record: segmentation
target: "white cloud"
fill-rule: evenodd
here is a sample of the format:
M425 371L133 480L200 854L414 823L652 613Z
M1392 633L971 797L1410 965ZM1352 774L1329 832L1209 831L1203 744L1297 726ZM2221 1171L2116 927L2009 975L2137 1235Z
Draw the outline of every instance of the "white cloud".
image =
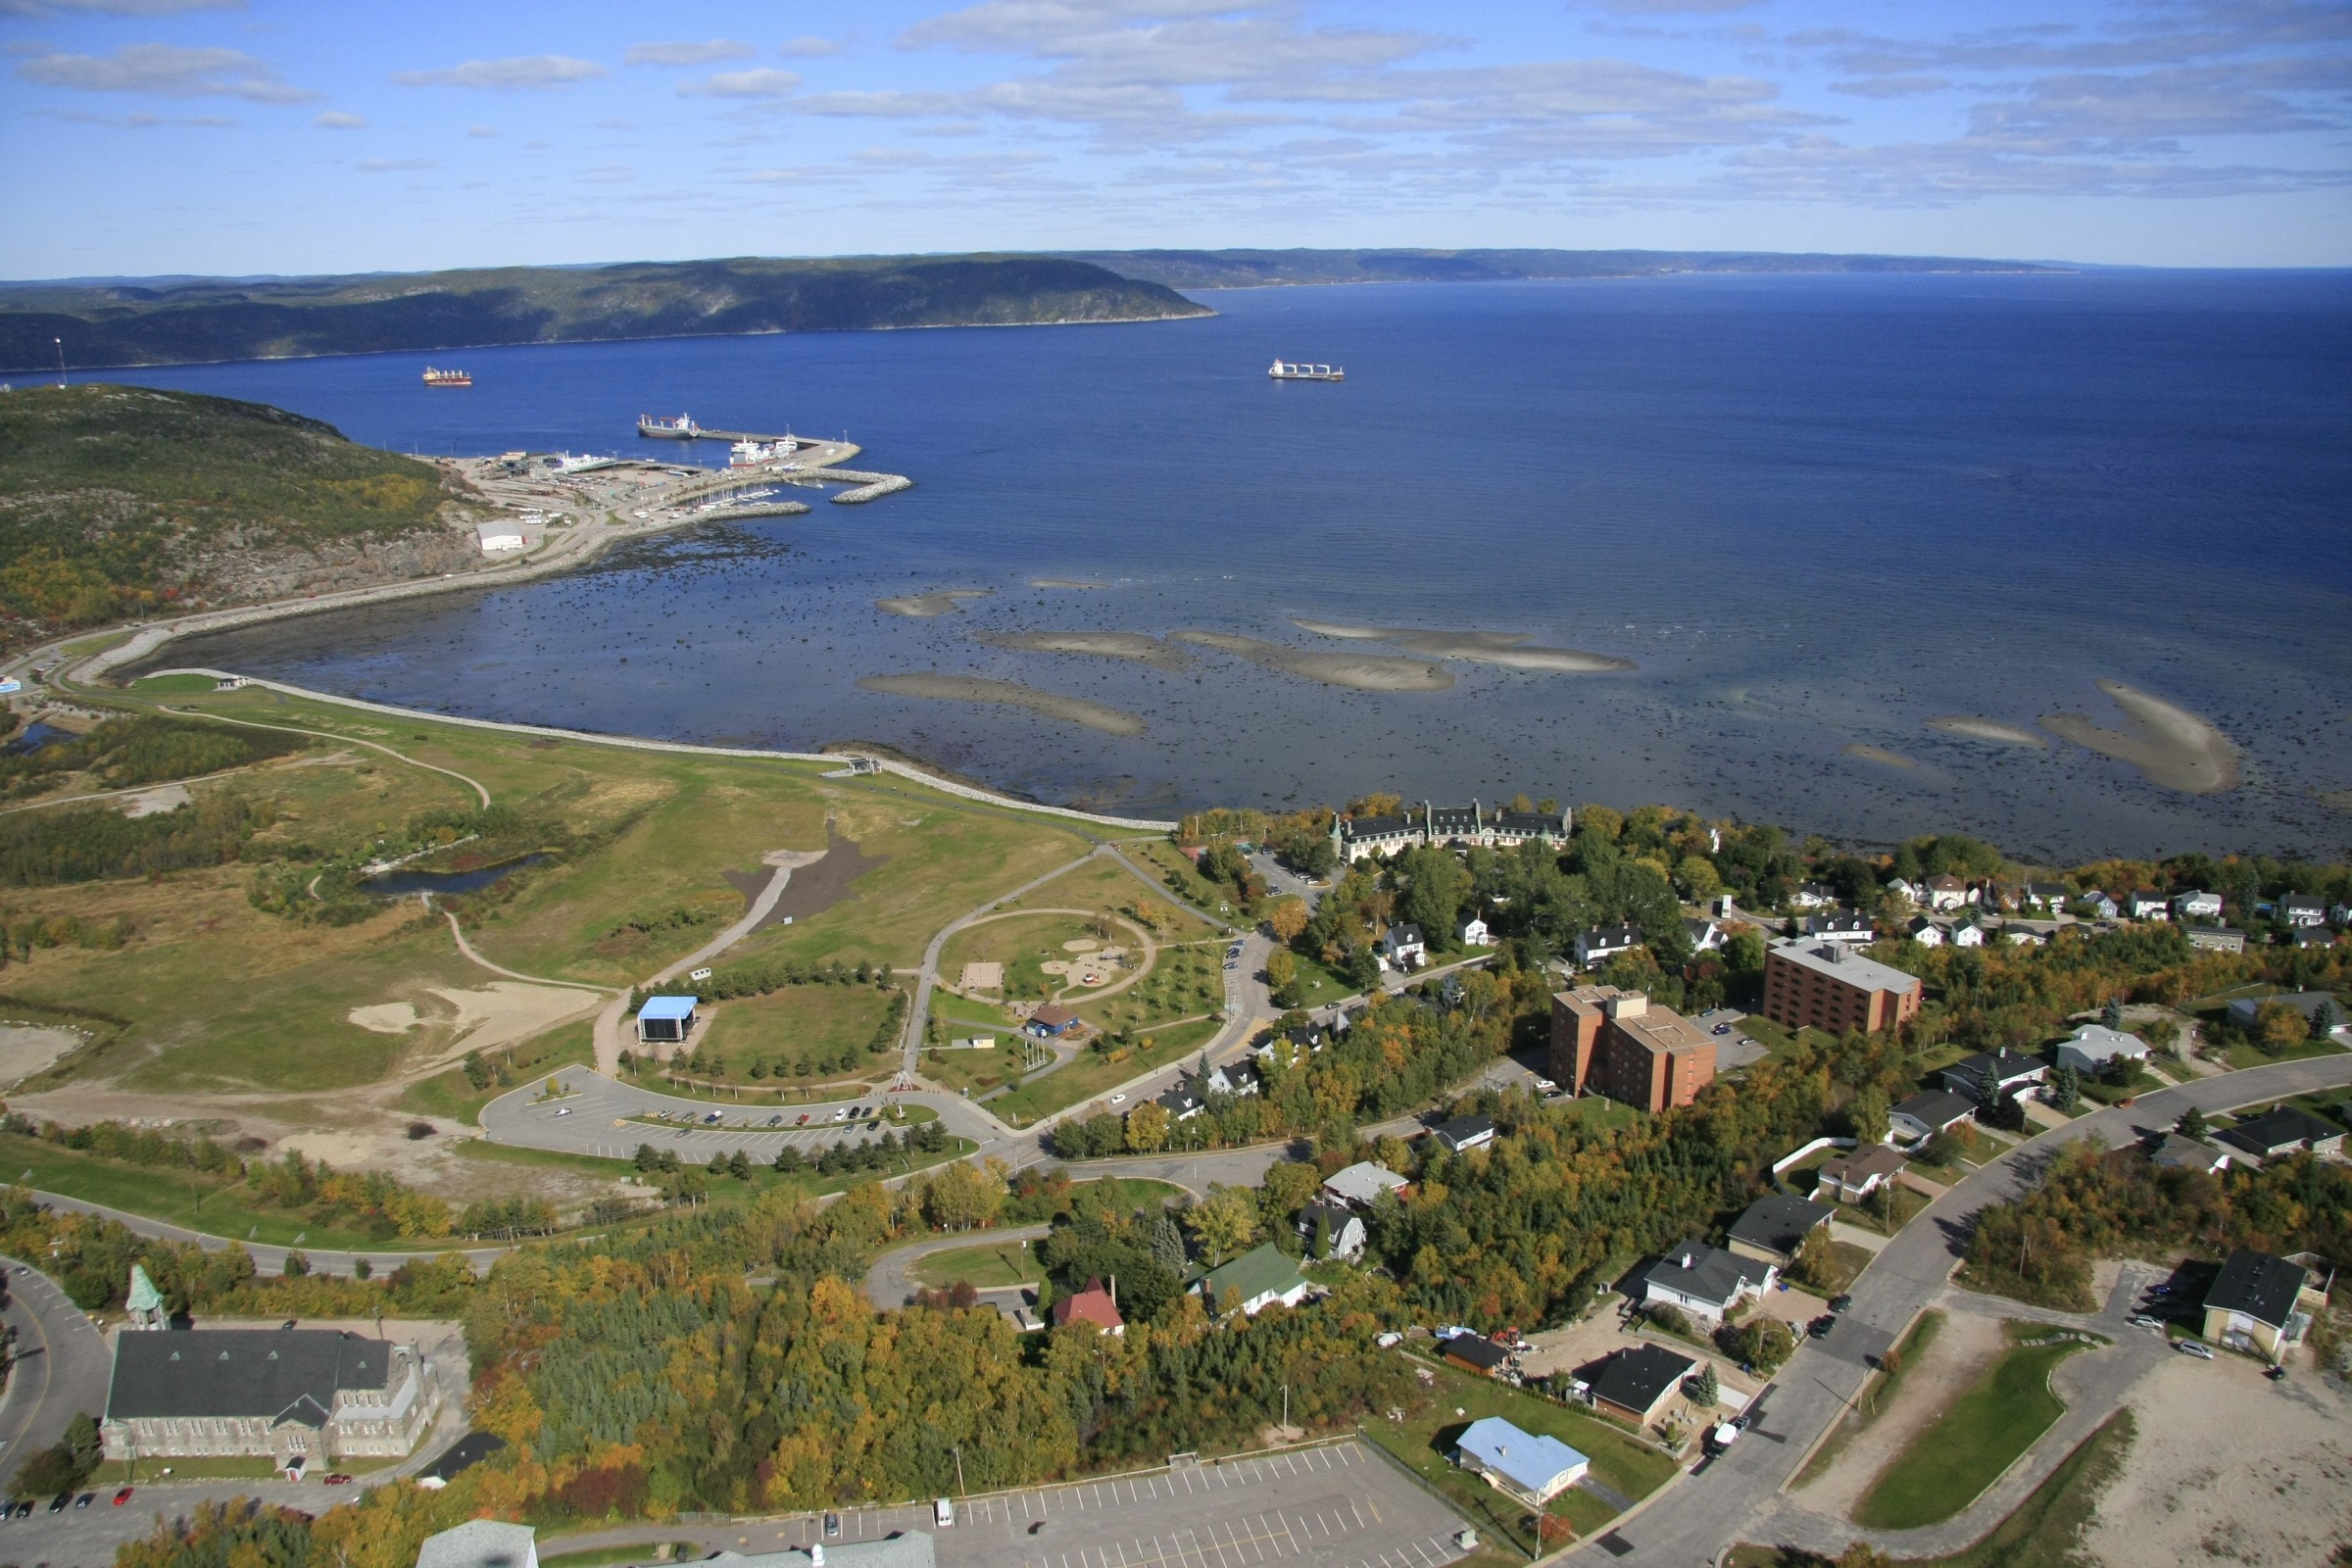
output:
M1829 90L1853 96L1887 99L1947 91L1953 84L1947 77L1930 74L1879 75L1830 82Z
M315 117L313 122L316 127L340 130L366 128L368 123L363 117L345 112L328 110L321 112Z
M78 111L33 109L27 114L73 122L125 129L148 129L168 125L197 128L236 128L241 122L231 119L214 116L164 117L148 113L133 113L122 116L107 116Z
M441 167L439 160L423 158L410 159L382 159L365 160L355 166L360 172L371 173L435 170Z
M686 67L705 65L720 61L754 57L758 52L752 44L726 39L713 39L701 42L686 41L646 43L630 46L623 54L623 65Z
M604 77L610 74L605 67L594 62L559 55L539 55L469 61L446 70L396 72L391 78L398 84L414 87L452 86L487 90L538 90L566 89L582 81Z
M790 59L817 58L840 53L844 46L840 43L817 35L803 35L786 41L778 46L778 55Z
M262 103L286 104L314 100L318 94L284 83L274 69L239 51L223 48L187 48L159 44L128 45L106 57L52 53L26 58L15 68L17 77L39 84L94 92L131 92L172 97L231 96Z
M717 74L706 79L679 82L677 89L680 96L754 99L777 99L790 96L801 84L803 78L797 73L773 68L758 68L750 70Z
M492 139L502 135L501 130L496 127L479 124L469 124L466 133L469 138L482 139Z

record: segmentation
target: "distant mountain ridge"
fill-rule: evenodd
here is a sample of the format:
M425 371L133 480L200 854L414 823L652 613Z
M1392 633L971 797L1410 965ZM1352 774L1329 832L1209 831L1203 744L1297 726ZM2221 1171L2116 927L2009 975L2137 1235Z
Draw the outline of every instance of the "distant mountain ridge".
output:
M1813 253L1518 249L1490 248L1455 250L1384 248L1362 249L1083 251L1060 253L1133 277L1184 289L1406 281L1478 281L1547 278L1654 276L1687 273L2047 273L2068 271L2067 268L2006 260Z
M64 338L69 366L95 368L682 336L906 327L1153 320L1214 314L1160 284L1130 279L1089 263L1052 256L782 261L752 258L583 268L515 268L411 274L96 285L0 284L0 372L38 372L55 365L55 339Z
M1125 322L1203 317L1214 312L1175 291L1292 284L1650 276L1696 272L1793 273L2054 272L2066 270L2037 264L1958 258L1713 252L1382 249L1090 251L1050 254L800 260L756 258L325 276L0 283L0 373L36 373L55 367L55 340L64 339L69 366L82 368L646 338L939 326Z

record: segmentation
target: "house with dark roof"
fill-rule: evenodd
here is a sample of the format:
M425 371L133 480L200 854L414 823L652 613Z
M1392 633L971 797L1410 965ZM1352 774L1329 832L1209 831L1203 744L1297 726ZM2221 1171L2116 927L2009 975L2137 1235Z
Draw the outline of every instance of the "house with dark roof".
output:
M1682 1241L1633 1277L1630 1290L1637 1304L1667 1306L1718 1322L1747 1299L1759 1298L1772 1288L1779 1272L1774 1264L1693 1240Z
M2163 894L2151 889L2139 889L2127 894L2123 902L2123 911L2129 919L2162 922L2169 920L2169 907Z
M1897 1137L1914 1143L1923 1142L1973 1116L1978 1104L1974 1099L1945 1090L1931 1090L1908 1098L1891 1108L1889 1114L1889 1126Z
M2289 894L2278 899L2277 903L2277 916L2290 927L2303 928L2325 926L2328 917L2326 900L2317 897Z
M2307 1028L2325 1004L2334 1016L2334 1022L2344 1023L2344 1009L2336 1004L2331 993L2323 991L2273 992L2264 996L2236 999L2229 1004L2228 1017L2234 1026L2250 1032L2255 1028L2260 1009L2265 1005L2278 1004L2292 1008L2304 1018Z
M2280 1157L2306 1149L2323 1156L2338 1153L2342 1149L2345 1129L2289 1105L2279 1105L2215 1133L2216 1139L2246 1154L2265 1159Z
M2231 1155L2175 1132L2166 1132L2149 1151L2150 1161L2160 1168L2196 1170L2209 1174L2218 1174L2230 1166Z
M440 1410L443 1392L430 1364L414 1343L390 1343L338 1330L203 1330L119 1334L102 1433L108 1457L268 1456L283 1469L343 1457L407 1455Z
M1298 1221L1298 1231L1308 1243L1310 1255L1330 1255L1350 1262L1361 1255L1368 1241L1368 1233L1361 1217L1345 1203L1317 1200L1301 1208ZM1322 1232L1328 1247L1328 1253L1314 1252L1318 1229Z
M1452 1118L1437 1127L1434 1133L1436 1140L1450 1152L1458 1153L1493 1143L1496 1130L1492 1118L1482 1114L1469 1114Z
M1204 1100L1188 1081L1179 1083L1156 1098L1155 1102L1168 1114L1172 1121L1188 1120L1200 1114L1205 1107Z
M1827 1229L1835 1213L1834 1206L1781 1194L1768 1194L1755 1200L1731 1227L1728 1238L1731 1250L1742 1256L1784 1267L1792 1261L1812 1232Z
M1473 1333L1459 1333L1445 1341L1445 1359L1457 1366L1481 1376L1494 1377L1507 1364L1509 1352L1484 1337Z
M1027 1033L1040 1038L1058 1038L1070 1031L1080 1021L1074 1012L1058 1004L1049 1003L1037 1007L1026 1024Z
M2276 1362L2303 1337L2316 1313L2325 1309L2329 1279L2317 1282L2301 1258L2291 1259L2238 1249L2230 1254L2203 1300L2203 1338Z
M1641 946L1643 939L1640 928L1630 923L1580 932L1574 939L1575 963L1582 969L1594 969L1602 966L1610 958Z
M1896 1179L1906 1166L1902 1154L1886 1144L1871 1144L1827 1160L1819 1170L1815 1200L1843 1203L1859 1201L1883 1186Z
M1803 939L1808 942L1827 942L1861 945L1868 945L1876 941L1875 925L1867 916L1857 913L1834 911L1811 916L1802 923Z
M1981 1102L1987 1077L1997 1086L1997 1092L2005 1097L2046 1080L2049 1068L2041 1058L2013 1052L2004 1047L1993 1053L1978 1053L1942 1070L1940 1075L1945 1089L1969 1099L1973 1102Z
M1615 1351L1600 1364L1595 1375L1588 1379L1590 1396L1596 1407L1643 1426L1656 1419L1679 1390L1684 1379L1692 1374L1698 1363L1691 1357L1646 1342L1639 1346Z

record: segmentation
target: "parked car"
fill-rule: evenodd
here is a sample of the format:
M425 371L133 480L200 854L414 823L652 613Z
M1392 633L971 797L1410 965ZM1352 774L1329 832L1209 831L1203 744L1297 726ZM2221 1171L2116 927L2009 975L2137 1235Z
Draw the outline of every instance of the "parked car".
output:
M772 1127L781 1124L784 1118L781 1112L772 1115L767 1121L766 1125Z
M1828 1301L1829 1310L1834 1313L1842 1313L1850 1309L1852 1302L1852 1298L1850 1294L1841 1294Z
M2212 1348L2197 1341L2183 1340L2175 1344L2174 1348L2177 1352L2209 1361L2216 1359Z
M329 1486L350 1485L354 1479L349 1473L329 1473L323 1479L323 1484Z
M127 1502L133 1494L133 1488L129 1486L123 1486L113 1497L113 1506L121 1506Z
M94 1500L95 1493L83 1493L76 1497L74 1504L76 1510L87 1508Z
M809 1113L805 1112L800 1114L795 1123L796 1126L806 1125L810 1119Z
M2287 1376L2286 1369L2280 1365L2274 1364L2266 1369L2264 1376L2273 1382L2283 1381Z
M2143 1312L2135 1315L2130 1320L2132 1327L2152 1330L2161 1330L2163 1326L2162 1321L2152 1315Z
M72 1500L72 1493L61 1494L51 1500L46 1511L53 1515L66 1509Z
M837 1539L841 1532L841 1521L838 1512L828 1511L823 1514L822 1529L825 1539Z
M718 1123L722 1120L722 1113L714 1111L707 1114L703 1119L703 1123L707 1126Z
M1716 1036L1728 1035L1731 1031L1731 1025L1727 1023L1719 1023L1712 1028L1711 1033Z
M11 1498L0 1504L0 1522L12 1521L16 1516L17 1503L16 1499Z
M1114 1105L1119 1104L1124 1102L1127 1097L1124 1093L1118 1093L1110 1097L1109 1103Z
M558 1117L566 1116L572 1113L570 1107L559 1107L555 1113Z
M1836 1318L1826 1314L1812 1319L1808 1326L1808 1334L1815 1339L1826 1339L1835 1328Z

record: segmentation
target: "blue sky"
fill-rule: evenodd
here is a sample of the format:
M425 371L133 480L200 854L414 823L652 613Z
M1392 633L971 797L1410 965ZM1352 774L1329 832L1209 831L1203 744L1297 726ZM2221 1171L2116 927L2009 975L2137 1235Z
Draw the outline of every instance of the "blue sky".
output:
M1951 5L1861 0L1607 0L1453 6L1394 0L1005 0L793 4L345 3L341 0L0 0L1 276L341 271L687 257L1148 246L1473 245L1875 251L2196 266L2352 266L2352 5L2312 0L1996 0Z

